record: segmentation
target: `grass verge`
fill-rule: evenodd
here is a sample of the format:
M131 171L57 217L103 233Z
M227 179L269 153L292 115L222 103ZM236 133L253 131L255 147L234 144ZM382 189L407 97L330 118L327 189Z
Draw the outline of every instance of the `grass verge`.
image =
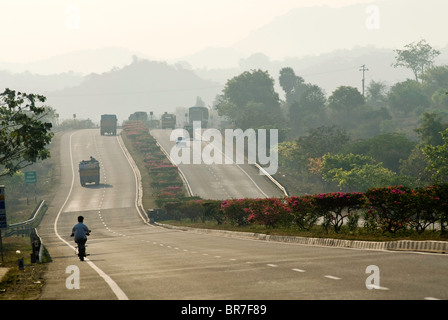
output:
M8 271L0 281L0 300L31 300L38 299L45 283L43 275L47 270L47 261L45 260L41 263L31 263L31 256L32 249L29 237L14 236L4 237L4 232L2 232L3 254L3 263L0 262L0 268L8 268ZM49 147L51 154L50 158L28 167L26 171L36 171L38 179L36 198L34 200L34 186L30 187L29 199L27 200L23 190L15 193L8 193L8 198L14 200L7 203L8 224L11 224L29 219L32 212L35 208L40 199L45 199L48 205L53 199L59 184L60 174L60 140L62 132L56 133ZM18 259L23 258L24 269L19 271L18 264ZM15 253L19 250L20 254Z
M8 272L5 274L0 283L0 300L34 300L39 298L44 282L44 274L47 269L46 263L31 263L31 245L29 237L8 237L6 238L2 238L3 248L3 261L0 265L1 268L8 268ZM23 270L19 270L19 259L23 259Z

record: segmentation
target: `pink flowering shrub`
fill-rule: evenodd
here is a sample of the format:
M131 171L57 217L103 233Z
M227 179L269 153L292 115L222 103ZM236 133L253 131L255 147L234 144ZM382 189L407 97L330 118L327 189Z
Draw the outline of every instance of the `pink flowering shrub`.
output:
M355 192L352 193L337 192L333 193L328 193L315 195L314 197L317 208L324 220L323 225L326 230L332 224L335 232L338 233L343 225L344 219L350 216L354 210L362 208L365 204L365 197L363 193Z
M294 222L300 229L308 231L314 226L320 217L320 213L317 206L314 196L305 195L300 197L294 196L286 198L286 203L294 217L293 220Z
M244 198L246 199L237 199L225 200L221 202L221 210L224 216L224 222L228 221L233 225L235 224L239 226L243 226L249 223L248 217L249 219L249 204L255 200L251 199Z
M275 227L280 224L284 227L289 227L294 218L291 208L281 199L275 198L265 198L261 199L256 199L249 204L248 213L249 213L248 220L250 223L254 223L264 225L267 227Z

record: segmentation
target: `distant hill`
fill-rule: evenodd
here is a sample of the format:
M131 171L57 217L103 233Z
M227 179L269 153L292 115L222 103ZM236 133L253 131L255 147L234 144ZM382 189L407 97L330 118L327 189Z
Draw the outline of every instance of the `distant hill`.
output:
M271 58L282 59L289 57L297 57L302 58L308 55L314 55L339 50L349 50L359 46L373 46L379 48L400 48L404 45L423 38L436 47L443 47L447 45L446 31L448 27L448 21L446 15L448 4L446 0L385 0L334 8L323 6L317 6L297 8L285 14L278 17L271 22L252 32L249 36L232 46L232 48L247 55L257 52L262 52Z
M82 75L71 72L67 72L56 74L42 75L29 72L12 73L8 71L0 70L0 91L3 92L5 88L7 88L28 93L42 94L44 95L48 92L75 86L80 84L85 79Z
M132 60L132 56L137 56L142 58L151 59L151 57L136 51L118 47L106 47L98 49L81 50L53 56L46 59L25 63L16 63L0 62L0 70L6 70L12 73L17 73L30 72L34 74L49 75L70 72L85 75L92 73L100 73L105 72L115 67L122 67L129 64Z
M126 120L132 112L140 111L153 112L157 116L166 111L173 112L178 107L189 107L194 105L198 96L208 105L212 103L218 93L222 91L223 86L216 82L202 79L192 71L170 65L164 62L158 62L134 58L133 62L122 68L115 68L110 71L99 74L94 73L87 76L81 84L73 87L47 93L48 104L55 108L62 118L71 118L75 113L77 118L90 119L95 122L99 121L101 114L110 113L117 114L119 121Z

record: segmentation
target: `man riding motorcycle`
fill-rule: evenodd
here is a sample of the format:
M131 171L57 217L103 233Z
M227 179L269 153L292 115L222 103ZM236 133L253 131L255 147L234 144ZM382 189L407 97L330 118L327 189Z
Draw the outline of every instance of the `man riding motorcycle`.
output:
M86 257L87 256L85 250L85 244L87 240L87 236L90 235L90 231L88 227L83 223L84 219L83 215L78 217L78 222L77 224L73 226L71 236L74 237L74 241L78 244L78 255L81 261L84 261L84 257Z

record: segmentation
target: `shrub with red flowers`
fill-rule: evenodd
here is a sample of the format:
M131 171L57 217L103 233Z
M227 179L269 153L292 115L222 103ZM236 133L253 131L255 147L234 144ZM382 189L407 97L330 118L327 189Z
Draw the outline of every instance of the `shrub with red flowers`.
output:
M390 186L388 187L369 189L365 194L369 203L369 213L373 218L377 220L380 230L392 233L396 233L398 230L406 228L409 223L410 218L411 196L412 189L402 186Z
M327 231L328 226L333 225L335 233L338 233L343 225L344 219L352 214L354 210L362 208L365 204L365 197L363 193L355 192L352 193L336 192L334 193L330 193L318 194L314 196L316 207L317 205L317 210L322 216L324 220L323 224Z
M137 137L146 136L144 135L149 135L149 130L144 124L142 121L127 121L123 124L122 129L125 135L129 138L133 140L137 139Z
M171 202L175 200L184 196L184 191L182 187L177 187L169 186L171 187L166 187L161 189L160 191L156 192L156 203L158 206L162 206L165 202Z
M409 196L409 202L404 206L408 209L409 223L410 227L415 229L420 235L428 226L433 225L439 220L441 214L442 200L438 195L437 186L427 186L429 187L418 188L411 190L411 194Z
M235 224L239 226L243 226L249 223L248 217L249 219L249 207L250 203L254 201L253 199L249 199L245 198L246 199L236 199L226 200L222 201L221 206L221 210L224 216L224 222L229 221L233 225Z
M284 227L289 227L294 218L291 208L285 204L284 200L277 198L264 198L262 199L256 199L249 204L248 213L249 213L248 220L250 223L254 223L264 225L267 227L275 227L280 224Z
M314 226L320 217L320 213L316 204L315 197L310 195L306 195L300 197L294 196L286 198L286 202L292 213L294 217L294 222L300 229L308 231Z
M142 121L127 121L123 126L123 133L129 140L137 151L144 156L144 165L148 172L151 179L151 186L156 190L153 195L156 197L155 203L161 207L168 203L172 203L185 198L185 191L183 188L183 183L179 175L177 167L173 165L162 151L156 140L149 132L149 130Z

